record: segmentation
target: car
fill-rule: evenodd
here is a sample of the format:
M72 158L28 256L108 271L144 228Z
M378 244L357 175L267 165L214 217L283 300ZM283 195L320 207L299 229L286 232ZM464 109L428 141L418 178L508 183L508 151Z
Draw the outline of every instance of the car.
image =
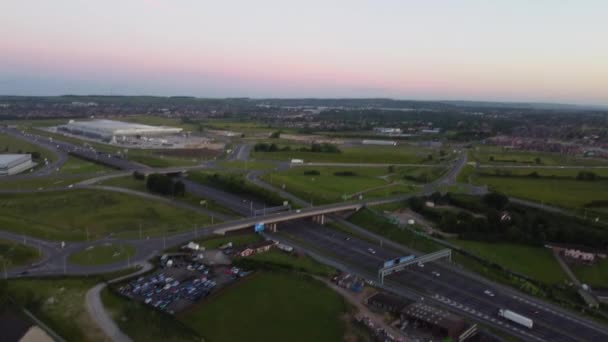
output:
M420 262L418 262L417 266L421 268L424 268L424 264Z
M484 294L490 296L490 297L494 297L496 295L491 291L486 289L484 292Z
M350 241L351 239L351 237L347 237L346 236L345 241Z
M368 248L368 252L374 255L376 254L376 251L374 249L370 248Z
M435 271L434 271L432 272L431 272L434 276L439 277L440 275L440 273Z

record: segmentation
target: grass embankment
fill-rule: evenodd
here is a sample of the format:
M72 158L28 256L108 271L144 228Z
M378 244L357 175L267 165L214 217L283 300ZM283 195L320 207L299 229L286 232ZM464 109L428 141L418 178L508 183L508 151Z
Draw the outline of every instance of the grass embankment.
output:
M53 176L37 178L23 179L0 179L0 189L9 190L24 190L28 189L33 190L42 190L52 188L66 188L70 185L72 185L87 179L91 178L91 175L53 175Z
M31 264L38 260L40 256L38 251L34 248L21 244L6 240L0 239L0 266L9 268L17 266L26 265Z
M85 307L85 295L87 291L101 281L101 278L92 277L87 278L41 279L12 279L6 282L6 293L18 303L30 309L36 316L67 341L100 341L106 338L89 316Z
M212 298L198 308L181 317L181 321L190 326L207 340L212 341L338 341L343 339L346 324L338 317L347 310L347 305L341 297L319 281L301 275L260 272Z
M436 251L442 248L442 246L426 238L407 229L403 229L392 223L389 220L382 217L369 210L360 210L349 218L349 221L366 229L374 233L382 236L415 250L426 253Z
M4 229L52 240L83 240L87 238L87 232L90 239L102 238L111 234L122 237L139 237L139 227L141 223L143 236L151 236L192 229L193 225L203 226L211 222L209 217L187 210L120 193L86 190L70 190L61 192L45 192L30 194L0 194L0 224Z
M130 257L132 257L135 253L135 249L133 246L120 244L116 245L108 243L103 245L93 246L70 255L68 261L75 264L87 266L91 266L109 264L125 261Z
M104 306L120 329L134 341L163 342L167 341L174 342L193 341L191 342L201 341L200 337L192 330L169 315L152 309L148 306L138 301L127 299L110 291L107 287L101 293L101 298Z
M341 153L302 152L298 151L256 152L252 151L252 156L259 160L275 160L288 161L292 159L301 159L307 162L324 162L347 163L367 163L390 164L435 164L439 162L441 157L438 150L408 146L366 146L362 147L357 147L341 148ZM431 160L427 157L432 154Z
M93 173L99 173L108 172L114 170L114 169L95 163L87 161L75 157L69 156L65 164L59 169L59 174L70 174Z

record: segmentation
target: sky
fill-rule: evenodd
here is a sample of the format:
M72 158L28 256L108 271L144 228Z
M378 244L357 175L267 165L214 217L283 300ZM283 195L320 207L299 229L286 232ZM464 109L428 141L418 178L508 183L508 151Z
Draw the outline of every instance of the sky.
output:
M404 99L471 100L608 104L608 0L417 0L315 0L297 1L275 0L238 1L172 0L1 0L0 5L0 94L23 95L93 94L222 97L384 97Z

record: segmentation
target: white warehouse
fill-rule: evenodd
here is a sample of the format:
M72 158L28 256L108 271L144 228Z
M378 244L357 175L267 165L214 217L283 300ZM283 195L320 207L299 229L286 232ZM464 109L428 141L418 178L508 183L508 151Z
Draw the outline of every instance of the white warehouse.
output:
M58 127L58 129L74 134L81 135L93 138L105 140L110 140L116 136L140 136L167 135L182 132L182 128L163 126L155 126L102 119L103 120L79 121L70 120L68 124Z
M8 176L17 174L33 167L36 165L32 160L30 154L0 154L0 176Z

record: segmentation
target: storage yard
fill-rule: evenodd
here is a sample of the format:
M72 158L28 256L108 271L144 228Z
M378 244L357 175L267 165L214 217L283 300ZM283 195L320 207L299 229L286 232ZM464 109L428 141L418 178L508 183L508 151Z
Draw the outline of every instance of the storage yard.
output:
M139 301L170 314L175 314L184 310L226 285L239 278L247 276L250 272L245 271L238 268L225 265L210 265L214 263L198 257L203 253L197 254L180 254L170 256L165 254L161 259L162 269L150 275L140 277L117 288L119 293L131 299Z

